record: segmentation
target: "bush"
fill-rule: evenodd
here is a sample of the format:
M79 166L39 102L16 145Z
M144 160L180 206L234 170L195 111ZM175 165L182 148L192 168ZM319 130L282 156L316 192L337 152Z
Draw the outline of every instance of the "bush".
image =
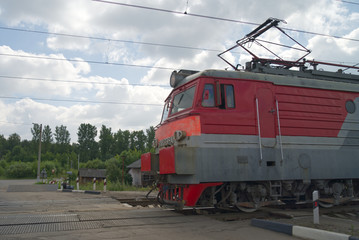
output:
M13 162L6 170L6 176L10 178L16 178L35 177L33 174L32 164L31 163L17 162Z
M7 168L7 164L6 160L2 159L1 161L0 159L0 176L5 176L5 169Z
M52 174L52 170L55 170L55 175L59 168L59 166L56 162L52 161L44 161L42 162L41 163L40 171L43 171L41 170L45 169L48 177L54 177L54 174Z
M5 169L0 166L0 176L5 176Z
M95 159L90 161L89 161L85 164L85 168L98 169L104 169L106 168L105 163L106 162L104 162L99 159Z
M113 183L122 181L122 171L124 171L124 182L127 184L131 185L132 181L132 179L131 175L127 173L126 162L124 166L123 167L123 163L121 157L117 155L117 156L106 161L106 171L107 179ZM124 168L123 170L121 169Z

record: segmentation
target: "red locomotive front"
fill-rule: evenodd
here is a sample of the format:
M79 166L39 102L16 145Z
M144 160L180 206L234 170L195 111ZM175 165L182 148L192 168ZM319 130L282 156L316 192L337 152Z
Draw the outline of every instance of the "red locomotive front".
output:
M232 71L216 70L194 71L184 70L173 72L170 82L173 90L165 102L161 121L156 130L155 142L156 154L147 153L141 156L141 171L150 171L156 174L159 191L159 200L164 203L181 206L197 206L236 207L244 211L253 211L264 205L286 202L311 201L311 193L314 189L319 191L321 196L319 203L323 206L331 206L356 198L359 192L359 177L357 171L359 164L359 76L341 71L336 72L318 71L316 62L303 60L292 62L255 58L243 69ZM290 70L292 66L298 70ZM313 69L307 68L308 63Z

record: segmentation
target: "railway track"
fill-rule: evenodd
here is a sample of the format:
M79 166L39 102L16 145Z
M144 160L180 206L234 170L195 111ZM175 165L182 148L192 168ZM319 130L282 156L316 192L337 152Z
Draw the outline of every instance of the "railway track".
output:
M202 215L221 221L241 221L255 218L266 219L293 219L297 217L312 216L312 203L302 203L304 204L288 205L275 205L261 208L255 212L249 213L239 211L235 208L221 209L210 207L203 207L185 208L181 210L176 210L172 207L162 206L162 208L187 216L194 215ZM359 201L353 201L342 205L330 208L320 208L320 215L345 219L359 219ZM113 198L120 202L128 204L134 207L139 206L146 207L151 206L160 207L160 205L155 198Z
M203 221L203 217L212 219L223 222L234 221L244 221L256 218L271 220L281 220L286 219L293 222L298 221L308 221L307 219L311 217L311 207L307 205L296 209L289 209L281 207L264 207L257 211L252 213L239 212L233 209L195 208L188 208L181 211L177 211L173 209L160 208L152 209L147 208L130 210L72 212L38 214L20 214L0 215L0 238L12 235L16 235L32 233L95 229L117 227L122 228L171 225L182 224L193 221L194 222ZM358 202L329 209L320 209L322 218L352 220L359 222L359 207ZM155 198L146 199L142 198L123 198L117 200L121 203L125 203L134 206L148 206L157 204Z
M159 204L156 198L124 198L112 197L112 198L117 200L121 203L128 204L134 207L138 206L147 207L151 205L154 206L159 206Z

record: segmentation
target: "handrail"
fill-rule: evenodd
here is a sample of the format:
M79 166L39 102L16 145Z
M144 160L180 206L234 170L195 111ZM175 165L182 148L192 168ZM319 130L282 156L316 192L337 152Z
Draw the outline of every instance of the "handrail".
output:
M280 145L281 153L281 166L282 164L282 163L284 159L283 152L282 141L281 132L280 121L279 110L278 101L276 98L276 100L277 116L279 136Z
M260 124L259 109L258 102L258 98L256 98L256 107L257 115L258 131L259 143L260 155L260 159L262 162L263 158L262 150L261 135Z

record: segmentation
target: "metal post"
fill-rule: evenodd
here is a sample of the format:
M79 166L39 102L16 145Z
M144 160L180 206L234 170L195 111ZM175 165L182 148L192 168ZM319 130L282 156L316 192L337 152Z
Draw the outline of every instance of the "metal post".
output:
M107 189L106 184L107 186L106 178L104 180L104 191L105 193Z
M319 207L318 202L319 196L318 191L314 190L316 191L313 191L313 223L315 224L319 224Z
M93 181L93 190L96 190L96 178L94 178Z
M76 178L77 190L79 190L79 178L78 177Z
M40 171L41 155L41 148L42 132L42 124L40 124L40 131L39 144L38 159L37 174L37 181L39 184L40 180Z

